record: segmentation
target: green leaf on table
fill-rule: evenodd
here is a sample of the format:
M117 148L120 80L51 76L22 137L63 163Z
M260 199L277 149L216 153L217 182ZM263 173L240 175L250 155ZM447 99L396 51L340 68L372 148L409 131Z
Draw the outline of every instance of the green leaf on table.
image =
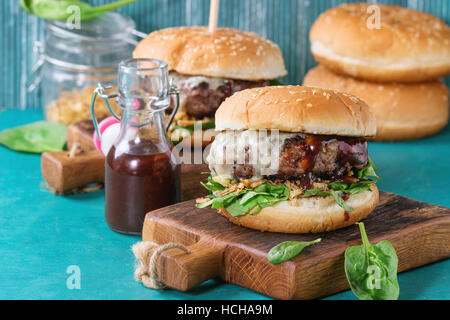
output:
M313 241L308 242L294 241L289 241L283 242L277 245L270 250L268 254L268 259L270 263L275 264L279 264L295 257L301 253L303 249L313 244L317 243L321 241L320 238Z
M398 299L399 293L399 287L397 278L398 258L395 250L390 242L386 240L381 241L375 245L371 245L368 239L363 223L357 223L360 229L362 240L362 245L347 248L345 252L345 273L351 289L356 296L361 300L394 300Z
M40 121L34 123L5 130L0 133L0 144L17 151L31 153L40 153L48 151L62 151L66 141L66 126L60 123L45 121Z
M113 10L125 5L135 2L136 0L123 0L94 7L85 2L77 0L20 0L19 4L27 13L32 14L44 19L53 20L66 21L76 13L76 11L70 10L76 7L79 8L80 18L81 21L90 19L108 11Z

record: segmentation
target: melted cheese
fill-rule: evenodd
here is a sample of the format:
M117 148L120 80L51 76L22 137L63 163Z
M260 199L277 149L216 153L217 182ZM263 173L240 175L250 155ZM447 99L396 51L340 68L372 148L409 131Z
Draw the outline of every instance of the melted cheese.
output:
M286 139L298 135L297 133L286 133L275 130L271 131L261 130L247 130L245 131L229 131L218 134L211 146L210 152L207 160L210 169L213 176L219 179L234 179L233 171L235 165L248 164L252 166L254 175L250 180L255 181L262 179L265 176L277 174L279 167L279 160L281 149Z
M184 88L191 89L197 86L202 83L207 83L209 86L209 88L214 90L221 86L225 84L226 80L227 79L216 78L212 78L201 76L189 76L180 74L175 72L171 72L170 75L178 86L181 88Z

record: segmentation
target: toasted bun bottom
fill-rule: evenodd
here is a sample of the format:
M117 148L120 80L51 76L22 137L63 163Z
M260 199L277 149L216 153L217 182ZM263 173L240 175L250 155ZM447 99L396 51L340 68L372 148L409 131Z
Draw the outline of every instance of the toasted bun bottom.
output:
M298 206L293 206L287 201L280 202L274 206L265 208L255 215L247 215L239 217L233 217L223 208L218 211L235 224L256 230L285 233L313 233L331 231L351 225L363 219L374 210L379 200L379 193L375 184L373 184L370 191L365 191L352 196L345 202L355 210L347 215L344 209L339 206L332 197L321 197L301 198L297 199Z

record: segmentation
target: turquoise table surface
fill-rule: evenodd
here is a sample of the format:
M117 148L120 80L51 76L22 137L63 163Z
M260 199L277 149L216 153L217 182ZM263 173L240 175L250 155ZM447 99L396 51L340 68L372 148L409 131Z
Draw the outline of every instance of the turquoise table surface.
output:
M87 194L62 197L54 195L41 186L43 179L40 172L40 156L17 153L0 146L0 299L269 299L267 297L243 288L218 281L209 281L193 291L183 293L172 290L157 291L145 288L133 279L134 258L130 249L132 244L139 241L138 237L120 235L110 230L105 223L103 215L104 200L103 191ZM413 142L393 143L370 143L370 152L382 178L378 186L383 190L396 193L419 200L450 207L450 126L434 137ZM399 274L400 299L450 299L450 259ZM38 110L7 110L0 113L0 130L42 119L42 113ZM81 289L67 289L66 282L69 276L66 269L72 265L79 266L81 274ZM356 299L350 290L332 296L327 299Z

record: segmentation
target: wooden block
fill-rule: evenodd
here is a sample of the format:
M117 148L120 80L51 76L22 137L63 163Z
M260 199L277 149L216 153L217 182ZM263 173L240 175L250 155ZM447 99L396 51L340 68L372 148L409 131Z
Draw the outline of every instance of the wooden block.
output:
M85 120L83 121L77 122L68 126L67 129L67 141L68 149L70 150L75 142L79 143L82 150L86 152L93 150L97 150L92 140L93 132L94 134L94 128L92 120ZM101 121L101 119L98 120Z
M298 235L263 232L247 229L233 224L212 209L196 209L193 201L189 201L153 211L147 214L144 224L142 237L144 241L154 241L160 244L175 242L183 244L191 250L193 254L186 254L176 249L169 250L161 255L158 261L158 274L162 282L173 288L184 291L194 287L204 281L217 276L227 282L236 284L275 298L284 299L315 299L333 294L349 288L344 271L344 252L347 247L362 244L359 230L356 225L327 233ZM387 239L394 245L399 259L399 272L414 268L436 261L450 257L450 209L417 201L389 193L380 192L380 205L364 221L369 239L372 244ZM322 242L306 249L302 254L290 261L275 266L267 261L267 253L272 247L281 242L290 240L310 241L322 237Z
M68 151L66 152L46 152L42 154L41 161L41 169L43 177L51 188L57 193L65 193L79 187L98 182L103 184L105 171L104 169L105 157L99 151L94 151L78 154L71 158Z

